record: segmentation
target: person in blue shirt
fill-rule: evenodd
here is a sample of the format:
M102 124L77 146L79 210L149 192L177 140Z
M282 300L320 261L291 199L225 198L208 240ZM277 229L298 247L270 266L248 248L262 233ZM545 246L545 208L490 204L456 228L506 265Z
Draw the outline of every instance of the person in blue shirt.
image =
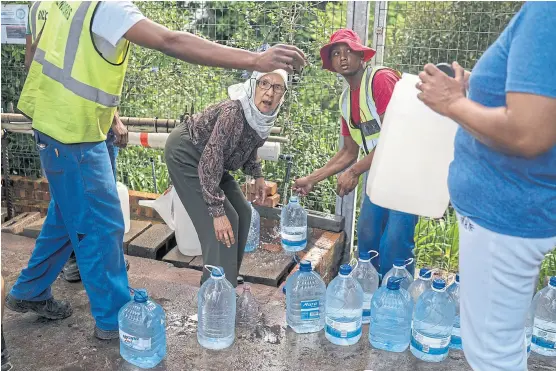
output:
M556 73L553 68L556 59L556 2L526 2L499 37L482 56L470 74L454 61L455 78L450 78L431 64L427 64L419 75L421 82L417 84L420 99L433 110L456 121L460 126L455 139L454 159L450 167L448 182L452 203L458 214L459 225L461 294L461 332L464 352L471 367L476 370L527 370L527 361L524 325L544 256L556 247Z

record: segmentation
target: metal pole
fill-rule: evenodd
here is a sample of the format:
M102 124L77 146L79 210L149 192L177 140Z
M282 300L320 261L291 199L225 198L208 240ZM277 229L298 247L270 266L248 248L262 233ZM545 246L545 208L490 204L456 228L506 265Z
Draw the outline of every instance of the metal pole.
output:
M367 44L368 38L369 12L371 6L371 2L365 1L349 1L347 8L347 28L353 29L359 36L364 44ZM337 196L336 201L336 214L344 216L345 220L346 243L346 247L349 247L350 251L353 251L353 243L355 227L355 207L357 191L357 188L346 196L342 198ZM341 149L344 145L342 135L340 134L339 148ZM347 87L347 83L345 83L343 87Z
M374 23L373 34L372 47L376 50L376 54L371 61L372 66L382 66L384 62L385 45L386 35L386 27L388 7L388 1L375 1L374 18Z

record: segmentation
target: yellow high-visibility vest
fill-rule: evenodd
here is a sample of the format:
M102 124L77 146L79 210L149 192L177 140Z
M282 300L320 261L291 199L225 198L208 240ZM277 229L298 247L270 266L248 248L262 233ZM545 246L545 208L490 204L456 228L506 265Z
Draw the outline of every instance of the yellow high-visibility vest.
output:
M96 9L100 2L77 2L53 1L48 10L48 17L18 103L18 109L33 120L33 128L65 144L104 141L110 127L119 102L128 62L129 42L121 49L114 62L106 60L96 49L91 31L91 22Z
M35 41L38 35L43 28L48 16L49 7L53 4L50 2L38 1L33 3L30 9L28 19L33 43Z
M381 70L390 68L384 67L378 67L372 68L368 67L365 71L362 78L359 95L359 100L361 123L356 126L352 123L351 116L351 100L349 87L345 89L340 97L339 103L341 114L348 125L351 137L367 154L376 146L382 125L380 118L377 112L372 89L372 82L376 73ZM397 74L401 76L400 72L394 70Z

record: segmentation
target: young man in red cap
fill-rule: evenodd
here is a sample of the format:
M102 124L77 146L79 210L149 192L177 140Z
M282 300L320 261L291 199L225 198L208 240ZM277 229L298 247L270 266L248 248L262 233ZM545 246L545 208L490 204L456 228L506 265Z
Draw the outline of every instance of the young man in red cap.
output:
M320 50L321 57L324 69L341 74L349 84L349 88L345 89L340 98L340 109L342 117L341 133L344 138L344 145L340 150L326 165L307 176L296 180L293 189L303 195L309 193L315 184L344 170L338 179L338 195L342 197L352 191L358 184L359 176L369 170L373 159L375 147L381 130L382 120L396 83L400 78L400 73L392 69L383 67L368 68L366 64L375 54L375 50L362 44L360 39L354 31L347 29L340 29L331 36L330 42ZM417 220L416 216L383 208L373 204L365 193L358 224L358 247L360 252L379 249L379 258L372 261L382 277L392 268L395 259L404 259L410 274L414 272L413 258L414 238L414 231ZM360 149L366 154L361 160L357 161Z

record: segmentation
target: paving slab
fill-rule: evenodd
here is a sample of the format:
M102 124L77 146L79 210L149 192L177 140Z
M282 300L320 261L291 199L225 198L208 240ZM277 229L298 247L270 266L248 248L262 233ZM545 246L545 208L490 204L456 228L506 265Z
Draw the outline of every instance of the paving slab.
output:
M25 212L18 215L2 224L2 232L5 232L14 234L18 234L22 232L25 227L37 221L40 217L40 212Z
M21 234L23 236L36 239L39 235L42 229L46 217L43 217L33 223L26 226L24 228Z
M154 259L161 259L171 248L175 246L175 240L174 231L169 228L166 224L157 224L153 225L129 243L127 251L129 255Z
M146 287L151 298L163 306L166 313L167 331L167 357L154 371L180 371L184 370L205 371L287 371L301 369L324 371L352 370L397 371L471 371L461 351L451 351L447 360L439 363L427 363L417 360L410 352L396 353L385 352L372 348L367 339L369 326L364 326L363 335L358 344L348 347L335 346L327 341L323 332L300 335L296 334L285 326L285 299L280 289L254 284L251 289L260 306L261 319L255 328L249 330L237 328L235 343L229 348L218 352L205 349L198 344L196 337L197 315L196 298L201 271L176 268L164 262L129 256L130 264L129 279L131 287ZM73 315L67 319L56 321L41 320L33 313L21 314L6 310L2 326L12 361L17 371L89 370L94 371L129 371L138 369L126 363L119 355L119 344L117 340L101 341L92 336L94 325L89 309L88 299L81 283L70 283L58 278L53 285L53 293L56 298L70 301L74 309ZM28 260L35 240L16 235L2 234L2 273L9 289ZM556 371L554 359L532 354L528 362L529 370Z
M124 253L128 253L128 247L131 241L135 239L152 226L152 223L149 221L131 220L129 232L124 235L124 239L123 243L124 249Z
M182 254L179 250L177 246L169 251L161 260L170 263L176 267L181 268L188 267L195 257L196 256L189 256Z

